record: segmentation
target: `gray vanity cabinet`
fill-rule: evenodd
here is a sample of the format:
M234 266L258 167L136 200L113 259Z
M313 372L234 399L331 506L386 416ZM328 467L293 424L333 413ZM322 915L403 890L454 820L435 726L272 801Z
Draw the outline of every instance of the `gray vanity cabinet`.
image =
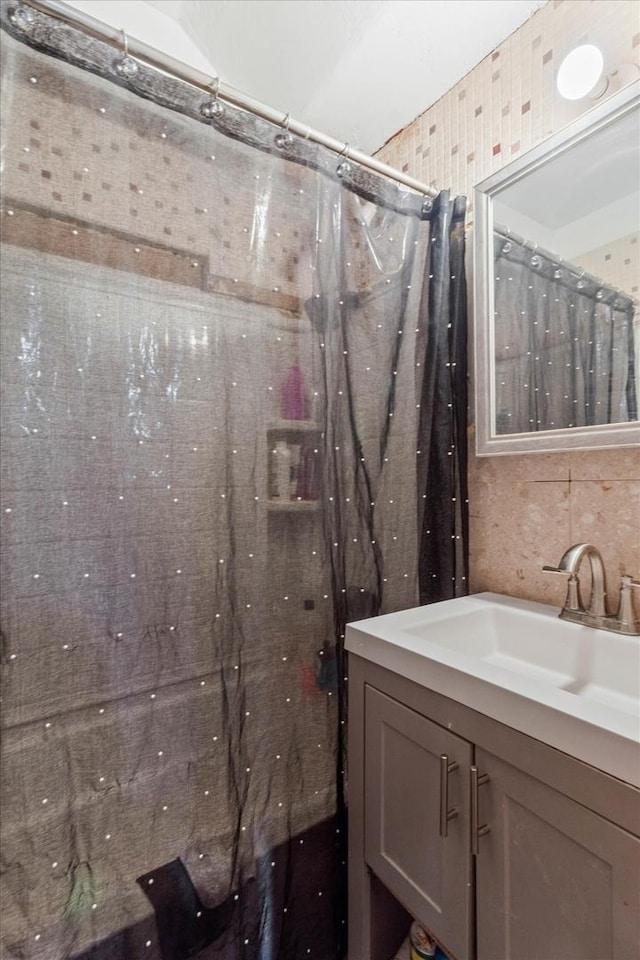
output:
M472 921L472 859L469 846L469 767L472 761L472 751L469 743L368 685L365 692L367 725L365 748L365 860L378 878L390 889L394 890L413 915L420 918L431 929L437 929L441 938L457 956L469 956L471 947Z
M482 749L476 749L475 765L488 779L478 790L480 822L490 824L490 832L479 839L476 862L477 960L494 960L498 958L528 960L635 960L640 954L639 928L640 840L575 801Z
M386 960L393 956L414 917L425 924L454 960L640 960L640 791L537 740L360 657L349 654L349 960Z

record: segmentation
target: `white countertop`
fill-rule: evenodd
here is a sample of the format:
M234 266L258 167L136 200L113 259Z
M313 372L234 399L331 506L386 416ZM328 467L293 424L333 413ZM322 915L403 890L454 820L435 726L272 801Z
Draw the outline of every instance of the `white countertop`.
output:
M346 650L548 744L626 782L640 787L640 637L628 637L559 620L557 608L489 593L482 593L355 622L346 627Z

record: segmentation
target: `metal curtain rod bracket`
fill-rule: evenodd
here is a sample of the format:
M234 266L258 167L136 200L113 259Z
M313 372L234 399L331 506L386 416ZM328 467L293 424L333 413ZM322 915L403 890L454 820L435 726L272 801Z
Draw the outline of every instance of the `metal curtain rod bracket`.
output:
M339 155L348 147L348 160L411 189L428 198L435 198L439 192L431 187L360 151L352 148L338 140L290 117L222 82L218 80L216 95L228 103L251 113L277 126L283 126L285 118L289 118L288 133L297 135L320 145ZM123 31L114 29L93 17L58 0L17 0L17 6L36 10L121 50ZM211 95L211 77L192 67L132 37L127 37L128 58L142 61Z

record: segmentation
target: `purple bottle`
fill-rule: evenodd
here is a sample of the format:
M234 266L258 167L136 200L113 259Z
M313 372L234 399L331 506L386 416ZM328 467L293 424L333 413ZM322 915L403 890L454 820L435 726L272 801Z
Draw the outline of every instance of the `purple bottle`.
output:
M301 371L298 365L293 365L290 369L283 387L282 396L282 417L286 420L302 420L306 419L304 384L304 379Z

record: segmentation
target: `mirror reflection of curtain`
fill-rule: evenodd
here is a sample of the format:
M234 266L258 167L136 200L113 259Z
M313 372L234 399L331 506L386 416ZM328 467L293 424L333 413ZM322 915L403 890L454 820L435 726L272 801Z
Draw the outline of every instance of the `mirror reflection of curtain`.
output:
M344 743L346 720L345 621L417 603L421 560L428 547L432 600L466 592L464 433L463 203L441 195L434 204L356 168L338 178L336 156L297 138L284 151L273 142L277 129L228 106L215 124L202 121L203 94L144 65L127 81L114 72L114 49L34 12L30 37L54 58L3 35L3 95L2 514L2 956L8 960L332 960L343 955L346 930ZM439 523L427 527L419 521L426 489Z
M495 279L494 355L495 359L495 413L497 434L525 433L544 430L628 422L637 419L637 394L634 340L634 304L631 298L587 276L560 266L540 251L497 234L494 239Z

